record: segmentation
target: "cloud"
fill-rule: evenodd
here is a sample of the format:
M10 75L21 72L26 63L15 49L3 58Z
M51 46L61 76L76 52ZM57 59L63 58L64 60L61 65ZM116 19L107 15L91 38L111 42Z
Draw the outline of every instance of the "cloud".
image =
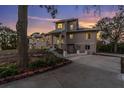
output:
M82 27L93 28L91 27L95 26L96 22L89 22L83 21L79 21L79 26Z
M32 33L36 32L43 33L47 33L52 30L52 28L48 28L38 27L40 28L36 27L32 27L28 28L28 35L29 37Z
M61 19L54 18L56 19L48 18L43 18L35 16L28 16L28 19L35 20L43 21L54 22L59 20Z
M102 15L104 17L111 17L115 16L115 15L117 11L111 11L113 12L106 11L108 12L103 12Z
M91 27L96 26L94 25L98 22L97 21L104 17L111 17L115 16L116 11L111 11L113 12L104 11L106 12L102 12L101 15L102 16L94 16L94 14L93 13L87 14L83 14L83 15L78 17L79 19L79 23L80 27Z
M96 22L101 18L99 16L95 16L91 14L86 14L77 18L79 18L79 25L80 27L84 27L93 28L91 27L95 26Z

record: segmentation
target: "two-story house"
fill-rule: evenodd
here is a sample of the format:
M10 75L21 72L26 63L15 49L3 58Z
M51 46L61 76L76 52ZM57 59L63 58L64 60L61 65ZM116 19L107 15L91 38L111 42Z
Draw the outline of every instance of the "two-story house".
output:
M60 20L55 22L55 30L54 30L50 32L49 31L49 35L51 39L51 41L50 41L52 46L57 47L61 49L62 49L68 53L76 53L77 51L81 53L87 52L91 54L91 53L95 53L96 51L96 50L97 34L98 30L94 28L90 29L91 28L79 28L79 26L78 19L67 19L63 20Z

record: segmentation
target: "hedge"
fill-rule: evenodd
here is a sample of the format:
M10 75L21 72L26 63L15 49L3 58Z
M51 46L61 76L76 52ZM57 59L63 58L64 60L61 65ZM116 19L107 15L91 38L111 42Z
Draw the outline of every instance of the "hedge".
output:
M108 45L102 44L98 45L100 44L97 44L97 52L101 52L114 53L114 44L112 43L110 44L106 44ZM117 48L117 53L124 54L124 43L118 43Z

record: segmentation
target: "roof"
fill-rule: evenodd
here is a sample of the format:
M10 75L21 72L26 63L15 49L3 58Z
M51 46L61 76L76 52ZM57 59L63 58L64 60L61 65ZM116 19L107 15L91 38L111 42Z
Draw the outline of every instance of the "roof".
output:
M96 32L100 31L96 28L80 28L77 30L68 31L67 33L73 33L86 32ZM51 34L57 34L62 32L66 30L54 30L48 33Z
M66 31L64 30L55 30L48 32L48 34L60 33Z
M68 21L74 21L79 19L77 18L72 18L70 19L64 19L56 21L55 22L55 23Z

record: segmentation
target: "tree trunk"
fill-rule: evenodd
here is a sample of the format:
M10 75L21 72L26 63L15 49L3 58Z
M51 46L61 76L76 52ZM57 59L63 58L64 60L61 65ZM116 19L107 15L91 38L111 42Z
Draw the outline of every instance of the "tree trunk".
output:
M121 73L124 73L124 57L121 57Z
M28 19L27 16L28 18L27 12L28 6L24 5L19 5L18 8L18 21L16 26L18 37L18 57L19 67L23 70L27 68L29 59L28 58L28 45L27 30Z
M114 43L114 53L117 53L117 43Z

